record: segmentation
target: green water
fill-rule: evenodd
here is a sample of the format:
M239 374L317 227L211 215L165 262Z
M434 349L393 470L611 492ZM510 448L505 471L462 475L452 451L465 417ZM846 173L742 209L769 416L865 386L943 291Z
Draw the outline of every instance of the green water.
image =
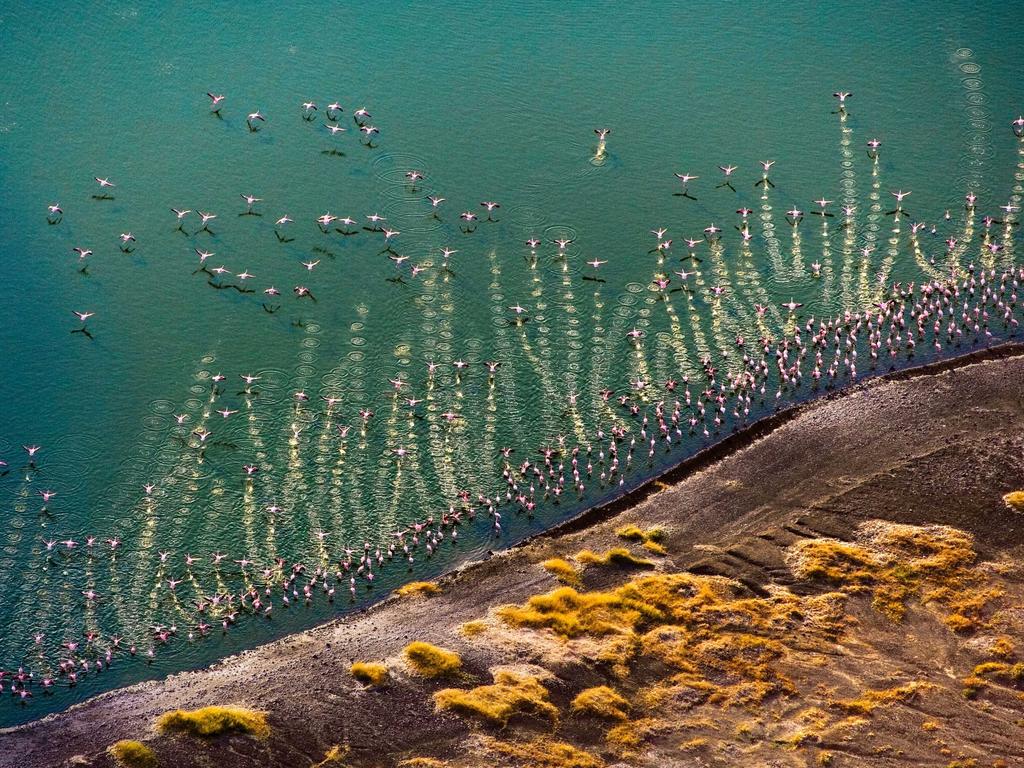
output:
M20 706L4 684L0 725L28 720L118 685L199 665L350 609L347 575L335 601L283 607L275 590L273 620L244 616L227 632L187 641L199 596L255 584L276 555L316 567L425 517L464 507L457 493L468 490L478 515L428 559L421 545L411 569L399 558L379 570L372 589L359 581L356 605L364 605L408 578L425 578L544 528L637 483L774 408L774 393L708 436L688 432L649 462L641 449L623 485L588 480L585 493L540 499L532 517L504 505L500 536L476 496L504 493L502 447L511 447L514 466L548 445L597 445L596 430L637 423L598 393L645 378L652 388L634 398L649 411L655 383L688 375L702 389L702 356L729 373L739 364L734 338L777 337L810 318L863 309L882 298L886 282L931 279L974 261L1002 269L1015 263L1012 226L995 228L1004 251L988 256L979 216L1022 196L1021 145L1009 128L1024 102L1017 58L1024 42L1019 9L996 3L844 7L530 3L494 8L477 4L249 4L205 8L77 3L45 8L7 3L0 7L0 225L4 273L0 285L0 458L10 465L0 484L0 669L26 664L40 678L68 653L60 645L95 630L101 641L81 655L93 660L114 633L139 652ZM252 287L254 294L210 287L194 248L232 271L213 283ZM808 215L797 229L785 224L787 209L813 210L820 196L833 200L833 220ZM314 219L326 212L358 220L357 234L322 233ZM362 229L375 211L399 232L389 259L382 234ZM366 106L380 132L368 147L351 116ZM217 213L206 232L192 213L178 231L171 206ZM686 248L712 222L726 230L718 246ZM325 106L336 98L344 107L337 138L326 129ZM911 190L907 218L887 216L896 189ZM910 221L937 226L913 250ZM752 209L747 247L736 227L742 206ZM45 540L82 541L75 552L45 551ZM661 226L675 242L669 253L651 253ZM161 645L149 627L172 624L179 634ZM245 116L259 108L268 119L258 132L248 131ZM758 186L761 160L773 160L772 187ZM206 91L228 95L219 117L211 114ZM674 172L700 175L684 198ZM836 113L838 89L853 91L847 115ZM115 182L109 199L98 199L97 175ZM65 215L50 226L45 205L60 202ZM118 249L119 232L138 238L130 254ZM659 274L674 280L664 297L651 284ZM593 129L612 129L603 157ZM963 209L967 192L978 194L977 217ZM84 336L72 311L93 311ZM203 452L192 432L200 426L212 432ZM307 99L320 105L314 121L301 119ZM876 161L864 150L872 136L883 142ZM241 193L263 198L248 217ZM739 166L727 188L718 165ZM435 219L426 194L446 197ZM81 272L74 246L93 249ZM296 220L275 234L274 220L286 213ZM42 445L33 466L20 447ZM467 209L481 217L471 228L458 218ZM481 200L502 203L489 222ZM681 293L676 270L695 271ZM309 287L317 301L294 296L296 285ZM229 555L222 569L211 566L215 550ZM458 249L445 271L440 248ZM248 395L240 374L259 375ZM248 482L241 468L249 463L261 470ZM43 514L40 490L56 491ZM397 400L389 378L407 380ZM212 376L227 376L214 400ZM806 386L783 402L814 395ZM780 302L804 304L793 317ZM942 242L960 238L952 258ZM364 431L360 409L375 411ZM482 363L501 361L493 378ZM123 541L114 557L104 541ZM188 569L186 552L204 559Z

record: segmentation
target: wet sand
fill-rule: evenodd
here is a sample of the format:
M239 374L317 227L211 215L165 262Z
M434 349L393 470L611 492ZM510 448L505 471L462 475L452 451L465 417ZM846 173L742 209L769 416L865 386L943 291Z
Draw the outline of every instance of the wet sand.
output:
M1002 494L1024 486L1024 348L1010 345L961 359L867 383L765 420L632 494L488 560L466 566L442 580L443 594L426 600L392 599L363 612L224 660L206 670L183 673L104 694L64 712L0 733L0 766L112 765L103 750L120 738L152 739L152 720L169 709L231 703L267 711L273 732L266 742L230 736L205 745L162 737L154 743L163 765L306 766L318 762L330 746L344 742L352 749L345 766L395 765L400 757L428 753L459 761L473 729L459 716L435 713L429 692L439 687L402 679L382 691L365 691L346 671L353 660L397 659L406 642L424 640L463 652L467 673L485 680L492 665L516 662L507 647L471 645L458 631L459 624L482 617L494 606L521 602L554 586L539 561L586 548L598 551L623 544L613 531L623 524L664 527L668 556L660 567L734 578L759 595L770 585L796 586L784 559L784 547L803 537L826 536L849 540L857 523L870 519L955 526L974 535L981 558L1024 554L1024 519L1001 504ZM964 719L964 724L989 740L995 753L1024 760L1024 750L1012 729ZM892 764L914 764L909 753Z

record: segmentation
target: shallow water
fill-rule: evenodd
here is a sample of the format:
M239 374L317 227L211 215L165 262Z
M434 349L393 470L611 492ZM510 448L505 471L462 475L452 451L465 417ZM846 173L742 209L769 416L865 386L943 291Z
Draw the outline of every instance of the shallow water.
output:
M822 16L813 5L779 8L552 3L486 9L476 4L363 4L329 13L311 3L189 11L150 4L100 7L65 3L58 14L10 4L0 7L0 236L5 245L0 297L0 459L10 463L0 487L0 669L27 664L39 678L67 654L60 645L92 630L156 652L151 664L117 655L114 666L20 706L4 684L0 725L31 719L117 685L196 666L350 609L346 579L334 604L276 606L273 620L242 617L230 632L186 642L197 597L256 583L275 555L316 566L459 503L457 493L503 493L501 446L515 447L514 465L566 435L569 445L595 443L597 428L631 421L598 394L605 387L626 393L633 379L701 378L701 355L728 372L737 365L736 334L752 339L793 330L782 301L800 301L799 319L862 309L883 297L879 282L943 277L948 266L943 239L958 236L957 263L1014 264L1013 229L996 226L999 254L985 252L980 215L1022 196L1021 146L1008 126L1024 104L1016 57L1024 42L1020 13L995 4L904 5L899 14L853 2ZM421 547L410 570L398 559L357 590L360 606L410 578L425 578L541 529L629 487L709 443L698 431L648 461L640 453L624 486L589 484L586 493L541 501L532 518L506 507L499 537L483 510L429 560ZM691 268L683 241L714 222L725 230L720 247L699 246L692 294L654 291L653 277ZM837 217L787 226L784 211L825 195ZM393 247L410 260L396 266L378 234L361 228L374 211L400 232ZM193 249L232 270L219 284L251 285L255 294L211 288ZM44 541L98 536L95 554L46 552ZM357 234L321 233L314 220L326 211L358 220ZM363 105L382 132L367 148L350 116ZM916 259L908 231L918 219L938 226ZM331 137L323 112L334 98L344 104L343 135ZM218 213L207 232L192 213L178 231L171 206ZM896 232L890 211L894 189L914 190ZM753 208L749 251L735 228L740 207ZM676 242L664 260L652 252L658 225ZM221 118L209 113L207 90L228 94ZM839 88L855 93L842 120L831 93ZM245 114L258 108L268 117L261 131L247 131ZM176 638L161 645L149 627L178 624ZM597 159L596 127L612 128L605 156ZM116 182L110 199L98 199L94 175ZM699 174L686 199L672 172ZM119 251L117 235L128 230L139 238L132 253ZM424 399L410 410L387 381L408 380L400 396ZM716 188L727 164L737 165L734 188ZM259 196L258 216L244 216L243 192ZM467 234L457 215L466 209L483 219ZM201 453L191 432L202 424L213 433ZM775 188L754 187L768 158ZM82 335L72 310L96 312ZM48 226L46 204L62 204L64 217ZM877 163L864 150L872 136L883 140ZM321 105L314 121L301 119L307 98ZM963 209L966 192L979 195L976 218ZM285 212L295 219L278 238L273 222ZM94 249L81 274L74 246ZM427 193L448 198L433 219ZM850 226L840 227L842 204L856 207ZM291 295L299 283L312 289L316 302ZM34 467L20 447L42 445ZM772 391L747 420L773 408ZM215 550L230 555L220 570L209 561ZM482 199L503 205L488 222ZM516 303L527 308L528 322L513 323ZM440 247L458 249L444 272ZM111 536L124 541L115 557L103 541ZM57 491L44 514L39 490ZM359 409L376 411L363 434ZM227 376L214 402L211 376ZM247 482L241 466L253 463L261 472ZM240 374L260 376L246 395ZM244 571L229 561L245 557L258 563ZM413 186L404 177L413 168L426 175ZM729 288L718 302L708 292L714 284ZM534 260L524 240L541 238ZM482 362L502 361L493 379ZM556 238L573 239L560 258ZM431 378L425 362L445 363ZM187 569L186 552L204 559ZM453 360L471 364L457 377Z

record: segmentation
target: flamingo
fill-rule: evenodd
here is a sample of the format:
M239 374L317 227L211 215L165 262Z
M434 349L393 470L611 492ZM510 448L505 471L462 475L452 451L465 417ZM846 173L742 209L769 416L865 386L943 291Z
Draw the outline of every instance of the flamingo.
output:
M211 102L210 106L213 113L219 113L225 100L226 96L222 94L218 95L208 91L206 95L208 96Z

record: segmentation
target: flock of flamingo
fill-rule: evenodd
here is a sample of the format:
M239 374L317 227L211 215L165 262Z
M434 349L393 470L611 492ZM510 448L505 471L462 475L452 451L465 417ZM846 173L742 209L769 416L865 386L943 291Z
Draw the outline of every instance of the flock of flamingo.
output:
M731 232L710 222L701 232L677 239L666 225L651 227L649 257L632 270L650 272L644 288L648 309L664 312L666 332L652 333L649 313L617 318L623 365L595 364L589 381L553 375L530 323L544 311L544 269L551 265L558 289L571 298L582 288L604 291L603 268L618 255L583 257L571 236L545 238L538 232L517 245L529 286L518 300L504 299L495 308L503 349L519 349L528 375L540 381L552 427L544 436L503 431L495 424L498 401L511 396L513 359L432 356L413 377L406 370L383 378L356 410L346 394L303 387L287 392L287 454L293 459L310 445L325 452L343 479L357 452L376 466L374 430L384 431L388 469L420 492L426 460L434 460L444 502L431 507L405 496L387 529L332 531L310 525L296 552L274 551L273 530L296 513L270 499L272 485L259 485L268 464L254 453L234 466L244 504L261 515L270 534L258 548L241 533L231 551L161 548L152 537L129 542L114 533L65 531L37 538L38 559L46 567L107 563L114 574L128 553L148 581L135 595L152 599L146 621L107 632L95 618L97 608L114 598L91 578L78 589L77 618L54 634L41 612L23 654L0 669L0 687L20 702L78 684L126 658L151 659L177 645L231 632L245 616L270 618L276 611L319 602L355 602L388 569L400 580L463 536L499 541L508 519L529 518L551 505L593 503L768 412L872 374L1011 337L1018 331L1023 270L1012 255L1024 173L1024 117L1010 126L1019 140L1016 187L992 216L978 211L978 196L969 189L959 210L917 220L906 207L911 191L892 190L892 208L882 210L878 164L881 142L872 138L865 146L872 173L871 217L876 226L858 230L859 201L850 194L793 206L779 219L790 227L788 258L772 219L773 161L764 161L752 181L762 209L736 208L737 256L725 252ZM431 245L430 256L418 261L403 253L401 231L377 211L347 215L327 211L305 222L282 210L273 214L275 239L288 244L294 228L305 227L322 237L375 239L392 283L436 286L459 280L452 257L471 250L476 228L500 222L501 203L488 199L450 216L464 242ZM265 314L277 314L284 300L317 303L330 285L311 281L331 255L324 251L295 265L294 285L276 286L247 269L229 268L204 239L218 228L216 212L171 205L168 225L187 235L195 272L213 288L250 296ZM210 374L200 408L174 413L166 436L196 465L234 427L262 445L252 426L264 375L258 370ZM772 295L755 277L754 238L762 240L767 263L792 275L788 287L827 286L842 309L831 316L802 315L803 302ZM31 482L46 462L47 446L26 442L22 457L0 457L0 473L15 472L59 531L60 484L37 491ZM451 463L452 443L469 439L467 422L486 424L473 451L491 450L496 475L477 487ZM445 220L447 201L418 167L404 170L405 194L422 201L424 217ZM333 141L348 132L341 103L301 103L301 120L321 123ZM885 219L914 261L916 280L893 280L896 246L884 252L876 224ZM93 308L70 307L79 323L70 331L93 340L103 314ZM804 268L801 233L817 215L823 247ZM352 112L352 126L369 148L380 133L365 107ZM678 172L671 195L695 201L701 173ZM459 388L473 379L491 415L469 414ZM421 422L443 437L444 449L424 457L415 436ZM151 512L162 491L158 477L140 486L141 509ZM272 202L242 191L239 216L256 216ZM80 208L49 203L45 220L56 229ZM716 189L736 192L740 168L725 163ZM849 153L846 92L836 92L844 152ZM499 282L503 266L492 251L488 259L494 296L505 297ZM127 230L113 236L122 252L131 253L143 237ZM265 131L269 118L258 109L245 113L248 132ZM97 175L97 200L118 194L117 180ZM96 245L76 243L78 269L87 271ZM601 127L592 159L606 158L612 131ZM209 107L216 118L229 108L228 97L211 92ZM498 433L520 437L520 443L502 446L493 441ZM594 299L593 312L600 318L604 299ZM832 257L838 248L846 255L841 265ZM660 363L648 359L655 345Z

